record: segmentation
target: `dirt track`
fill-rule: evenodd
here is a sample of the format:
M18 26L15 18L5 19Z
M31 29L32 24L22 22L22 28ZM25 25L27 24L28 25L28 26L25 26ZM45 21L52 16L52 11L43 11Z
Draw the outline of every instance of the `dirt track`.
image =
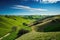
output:
M3 38L8 36L9 35L11 34L9 33L4 36L0 38L0 40L4 39Z

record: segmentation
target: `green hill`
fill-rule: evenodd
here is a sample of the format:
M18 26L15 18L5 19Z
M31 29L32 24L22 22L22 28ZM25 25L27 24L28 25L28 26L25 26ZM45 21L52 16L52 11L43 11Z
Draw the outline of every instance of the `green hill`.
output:
M18 29L22 28L27 29L31 29L23 25L23 23L27 23L31 22L31 20L22 18L23 17L17 16L0 16L0 37L6 34L11 31L11 30L13 26L17 26ZM33 20L32 19L32 21L33 21Z
M55 32L60 31L60 17L54 17L47 20L48 19L46 19L39 23L34 25L34 26L31 27L34 28L35 31L48 32Z
M20 30L20 29L26 29L26 30L29 30L30 32L31 28L27 26L25 26L24 24L29 24L31 22L35 21L36 19L38 19L38 18L42 18L43 16L37 16L37 15L36 16L31 15L31 16L14 16L14 15L10 16L9 15L0 15L0 37L3 37L4 35L12 31L12 27L17 26L17 32L18 32L18 30ZM23 24L23 23L25 23ZM45 16L44 17L45 17Z
M3 40L14 40L17 37L17 34L19 32L19 30L24 29L25 30L31 31L31 27L28 27L27 24L30 24L32 22L34 23L34 21L38 20L43 19L43 18L48 17L43 15L44 16L32 15L31 16L30 15L28 16L27 14L26 16L14 16L13 14L12 16L7 15L9 16L5 15L4 16L2 15L0 16L0 37L2 37L8 33L12 33L10 35L4 38L3 38ZM29 37L30 39L29 40L31 40L31 36L32 36L33 40L35 40L35 37L37 37L36 40L41 40L39 39L40 38L40 34L42 35L42 38L45 38L45 37L43 37L44 34L46 37L47 35L50 36L51 34L54 35L55 32L54 32L54 29L55 31L59 31L57 30L58 29L60 28L60 23L58 22L49 23L47 24L48 26L44 25L35 29L37 29L39 28L39 30L36 30L39 31L41 27L46 27L44 28L44 31L48 31L46 33L44 32L42 33L42 32L32 32L33 33L33 35L31 35L31 33L25 34L28 35L27 38L28 38L29 35L31 35L30 37ZM22 38L25 38L24 35L22 35L21 40L24 40ZM16 31L13 31L14 28L14 26L16 27ZM60 34L60 32L55 33L58 35ZM53 33L52 32L51 33L49 31L52 31L53 30ZM57 16L57 17L60 17L60 16ZM39 35L39 37L37 35ZM52 38L51 40L53 40ZM17 38L20 39L20 38ZM52 27L52 26L54 26ZM35 35L35 34L37 34ZM26 40L28 40L26 39ZM59 18L60 19L60 18ZM54 23L54 24L53 24ZM55 29L56 29L56 30ZM49 33L48 33L49 32ZM46 35L45 34L46 34ZM34 36L34 37L33 37ZM52 36L51 36L52 37ZM59 37L60 37L60 36ZM38 38L38 39L37 39ZM58 39L58 38L57 38ZM47 39L48 40L48 39Z
M32 32L28 33L16 39L17 40L60 40L60 32Z
M49 19L51 20L52 20L52 21L45 24L41 26L40 25L40 24L36 26L36 24L34 28L34 26L30 27L32 28L36 31L33 31L24 35L23 35L15 40L60 40L60 16L56 16L54 16L59 18L57 19L53 19L55 20ZM43 23L46 22L45 19ZM49 21L49 20L48 19L48 21Z

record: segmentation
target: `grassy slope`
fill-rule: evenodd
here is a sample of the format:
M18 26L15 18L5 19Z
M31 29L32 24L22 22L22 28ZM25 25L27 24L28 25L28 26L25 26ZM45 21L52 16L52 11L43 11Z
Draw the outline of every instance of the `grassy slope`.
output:
M0 37L6 34L12 30L10 29L14 26L16 26L20 29L21 28L28 29L28 27L24 27L22 24L23 22L28 23L32 21L28 19L24 19L20 17L16 16L12 16L8 18L4 16L0 16ZM16 20L14 20L15 17ZM29 29L30 29L30 28L29 27Z
M22 18L21 16L9 16L9 18L4 16L0 16L0 31L1 33L0 33L0 37L3 36L12 30L11 29L13 26L17 26L18 27L18 31L19 29L23 28L28 30L32 30L29 27L22 25L22 23L27 23L27 24L33 21L29 19L24 19L24 18ZM42 39L46 37L43 37L43 35L47 36L47 35L50 36L51 34L54 35L54 33L41 33L41 32L32 32L33 34L32 35L30 33L25 35L30 35L30 37L28 38L29 40L31 40L31 36L32 36L33 40L35 40L35 37L37 37L36 40L38 40L39 39L40 40L40 35L39 34L41 34L42 35ZM5 38L3 40L8 40L9 37L9 40L12 40L13 37L13 35L15 38L16 34L14 34L15 32L12 33L10 36L7 37L7 38ZM60 37L59 35L60 34L59 32L56 33ZM23 37L21 37L21 39L25 38L23 34ZM38 38L37 36L39 36ZM48 40L47 38L46 40ZM58 39L58 36L57 39ZM20 39L20 38L17 38ZM51 37L52 38L52 36ZM15 20L16 19L16 20ZM33 36L34 36L34 37ZM29 38L30 38L30 39ZM53 39L52 40L53 40Z
M52 20L52 22L45 24L41 26L34 27L36 31L40 31L47 32L53 32L60 31L60 22L57 21L53 22Z
M29 19L29 17L27 15L28 18L27 19L23 18L27 16L5 16L7 15L3 16L4 15L0 16L0 37L4 36L6 34L12 30L10 29L14 26L17 26L18 30L22 29L23 28L24 29L31 30L30 27L24 26L23 23L29 24L30 22L34 22L32 21L36 19ZM34 18L41 18L41 16L31 16Z
M15 40L60 40L60 32L58 32L60 29L60 22L53 22L49 23L45 25L41 26L46 28L42 29L46 32L31 32L26 34L22 36ZM59 17L60 17L60 16L59 15ZM38 26L38 28L39 28L39 27ZM41 28L41 27L40 26L40 28ZM36 27L36 29L37 29L37 28ZM50 32L49 33L49 31L50 31ZM53 32L52 33L52 31L53 31ZM55 31L57 32L54 32Z
M60 32L31 32L29 33L28 33L22 36L15 40L60 40Z

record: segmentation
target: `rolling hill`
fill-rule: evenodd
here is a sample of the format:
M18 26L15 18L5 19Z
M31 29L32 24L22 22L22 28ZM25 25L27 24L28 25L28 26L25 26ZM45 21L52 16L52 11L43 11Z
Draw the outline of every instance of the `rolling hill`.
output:
M32 32L28 33L16 39L17 40L60 40L60 32Z
M23 16L21 15L21 16L14 16L14 15L11 16L11 15L10 16L9 15L7 16L7 15L2 15L0 16L0 38L7 34L10 33L10 35L2 39L2 40L15 40L17 36L17 34L19 32L19 30L23 29L23 30L28 30L28 31L31 31L32 30L31 27L27 26L27 24L32 24L32 23L38 22L41 19L41 20L44 20L45 19L45 17L48 18L49 16L45 16L43 15L43 16L40 16L40 15L39 16L38 15L29 15L30 16L26 15L26 16ZM25 39L25 36L27 36L28 39L31 40L31 36L33 40L40 40L40 37L45 38L46 36L53 39L49 39L49 40L53 40L54 37L52 38L52 36L50 36L51 34L54 36L54 34L57 34L55 36L58 35L57 38L59 40L59 37L60 37L59 35L60 34L59 30L60 31L59 28L60 28L60 22L59 21L53 21L42 26L37 26L37 27L35 27L35 31L37 31L37 32L29 32L29 33L25 34L18 38L17 38L17 40L20 40L20 39L23 40L23 37L24 39L27 40L27 39ZM41 29L44 31L40 32L41 31ZM56 16L59 17L60 20L60 16ZM15 32L14 30L16 30ZM40 34L42 35L40 36ZM47 38L46 40L48 40ZM15 27L17 27L15 28ZM29 35L31 35L29 36ZM35 25L34 25L35 26ZM43 29L42 28L43 28ZM58 30L57 30L58 29ZM33 35L32 35L33 34ZM28 35L28 36L27 36ZM39 35L39 36L38 36ZM44 36L45 35L45 36ZM33 37L34 36L34 37ZM56 38L56 37L55 37ZM30 39L29 38L30 38Z
M31 30L35 30L31 32L21 36L22 37L20 37L15 40L60 40L60 16L56 16L54 17L58 17L58 19L52 18L50 19L51 21L47 20L50 21L48 22L46 20L43 20L43 23L44 23L46 24L44 24L41 26L41 24L39 23L34 25L33 24L31 28L34 28ZM46 23L44 22L47 22L47 23ZM52 20L52 19L53 19L54 20Z
M31 31L31 28L23 24L29 24L31 22L35 21L36 19L42 18L43 16L33 16L31 15L31 16L14 16L14 15L11 16L11 15L0 15L0 37L2 37L7 34L12 32L11 32L13 29L12 29L15 25L17 29L17 33L20 29L25 29ZM45 17L45 16L44 17ZM13 33L14 34L14 33Z

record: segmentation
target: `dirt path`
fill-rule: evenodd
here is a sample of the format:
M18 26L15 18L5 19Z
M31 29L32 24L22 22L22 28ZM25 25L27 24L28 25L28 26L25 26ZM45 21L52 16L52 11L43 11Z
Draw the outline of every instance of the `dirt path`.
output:
M58 17L54 17L52 18L48 18L41 21L40 20L41 23L35 25L33 24L31 25L35 26L40 26L51 22L52 21L56 19L58 19Z
M52 17L54 18L50 18L40 21L42 22L36 25L34 25L31 27L33 32L34 31L35 31L34 27L41 26L42 26L51 22L56 19L58 19L58 17ZM40 31L41 29L43 32L44 27L41 27Z
M0 38L0 40L1 40L5 37L9 36L11 34L9 33L4 36Z
M47 21L37 25L35 26L41 26L45 24L49 23L53 20L48 20L50 21Z
M35 31L34 27L41 26L51 22L53 20L48 20L50 21L46 21L44 22L31 27L33 32L34 31ZM44 27L41 27L42 30Z

